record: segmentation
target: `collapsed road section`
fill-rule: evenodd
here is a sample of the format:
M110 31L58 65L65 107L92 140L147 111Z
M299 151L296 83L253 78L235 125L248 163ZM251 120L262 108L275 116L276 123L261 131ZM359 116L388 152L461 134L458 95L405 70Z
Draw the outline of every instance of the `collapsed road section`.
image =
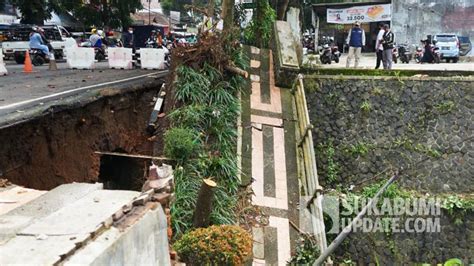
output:
M154 141L160 141L161 134L150 135L150 118L157 119L156 109L159 102L163 102L164 93L162 89L167 72L100 70L95 71L49 72L46 79L29 75L15 83L11 79L0 86L0 137L2 141L0 148L0 203L0 245L0 264L22 264L29 261L47 265L61 265L148 264L169 265L168 241L170 229L168 220L171 189L169 182L151 186L146 181L150 161L143 158L153 158ZM166 180L172 180L171 174Z
M124 184L111 179L107 174L116 166L135 176L130 182L143 178L144 161L122 158L118 159L99 155L96 151L133 153L151 155L153 147L146 132L146 127L167 72L101 70L99 71L79 71L68 73L57 72L53 75L41 79L29 76L16 82L7 82L2 85L0 98L9 99L0 102L0 137L3 143L0 147L0 176L15 184L30 188L48 190L62 184L74 182L104 182L106 188L121 189ZM141 187L140 180L133 184L125 184L139 190Z

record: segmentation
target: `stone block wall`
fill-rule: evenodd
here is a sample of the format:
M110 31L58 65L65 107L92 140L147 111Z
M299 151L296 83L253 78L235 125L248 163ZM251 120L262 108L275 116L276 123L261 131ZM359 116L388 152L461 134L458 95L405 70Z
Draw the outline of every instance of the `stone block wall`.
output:
M404 187L426 193L474 193L474 82L468 78L430 78L426 79L387 77L319 77L305 79L306 94L311 122L315 127L313 133L320 179L323 185L334 187L338 184L346 186L361 186L374 180L374 176L389 167L396 169L406 169L399 182ZM333 157L337 174L328 178L328 147L335 150Z
M313 133L319 179L326 192L333 190L343 193L360 193L366 187L390 177L391 170L401 170L401 176L395 185L410 193L410 197L436 196L443 197L455 196L472 200L474 187L474 78L449 77L362 77L340 76L306 76L304 82L311 122L314 126ZM441 215L441 233L352 233L335 254L336 262L350 260L359 264L379 263L383 265L397 263L441 263L450 258L460 258L466 263L474 263L474 213L472 209L463 210L457 221L443 209Z

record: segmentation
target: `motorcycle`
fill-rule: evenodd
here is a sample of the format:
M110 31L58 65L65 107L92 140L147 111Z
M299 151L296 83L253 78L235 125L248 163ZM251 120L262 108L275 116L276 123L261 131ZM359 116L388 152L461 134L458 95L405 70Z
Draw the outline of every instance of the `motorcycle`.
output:
M332 64L330 63L334 60L331 47L327 44L324 44L322 47L322 52L320 58L322 64ZM337 60L339 61L339 57Z
M406 63L408 64L411 59L411 53L409 51L408 45L405 45L403 44L398 47L398 56L400 60L402 63Z
M394 46L394 48L392 50L392 59L393 63L397 63L397 59L399 55L398 50L396 46Z
M436 41L432 41L434 42L430 45L434 59L434 63L435 63L439 64L441 61L441 54L440 49L437 45L436 47Z
M102 47L92 47L94 48L95 56L95 60L97 60L99 62L104 61L106 58L106 54L105 45L102 45ZM82 47L91 48L92 46L91 42L90 41L87 41L83 42L78 46Z
M421 47L417 47L416 50L414 58L416 62L416 63L420 63L421 61L422 56L423 58L423 49Z
M31 48L29 52L32 64L35 66L40 66L44 64L45 63L49 63L49 59L48 55L44 54L40 49Z
M339 63L339 59L341 55L340 50L339 52L338 46L334 45L331 48L331 52L333 57L333 61L334 59L335 63Z

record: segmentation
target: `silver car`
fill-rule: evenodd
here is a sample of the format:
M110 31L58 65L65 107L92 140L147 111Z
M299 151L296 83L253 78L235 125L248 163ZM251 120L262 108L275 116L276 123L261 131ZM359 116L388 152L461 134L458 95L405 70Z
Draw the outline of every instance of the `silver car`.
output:
M440 48L441 58L441 59L445 59L448 64L451 60L455 63L458 62L460 54L460 43L458 38L456 34L438 34L434 36L434 40L436 41L436 46Z

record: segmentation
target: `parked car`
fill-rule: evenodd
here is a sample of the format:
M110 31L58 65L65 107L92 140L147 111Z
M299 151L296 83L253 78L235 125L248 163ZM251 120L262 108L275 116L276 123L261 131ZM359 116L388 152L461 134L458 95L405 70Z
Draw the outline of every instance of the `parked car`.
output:
M460 44L460 55L463 56L468 55L472 48L472 44L470 38L467 36L458 36L458 37Z
M455 34L438 34L434 36L433 40L437 41L436 42L436 45L440 48L441 58L441 59L445 59L448 63L451 61L455 63L458 62L460 54L460 43L457 35Z

